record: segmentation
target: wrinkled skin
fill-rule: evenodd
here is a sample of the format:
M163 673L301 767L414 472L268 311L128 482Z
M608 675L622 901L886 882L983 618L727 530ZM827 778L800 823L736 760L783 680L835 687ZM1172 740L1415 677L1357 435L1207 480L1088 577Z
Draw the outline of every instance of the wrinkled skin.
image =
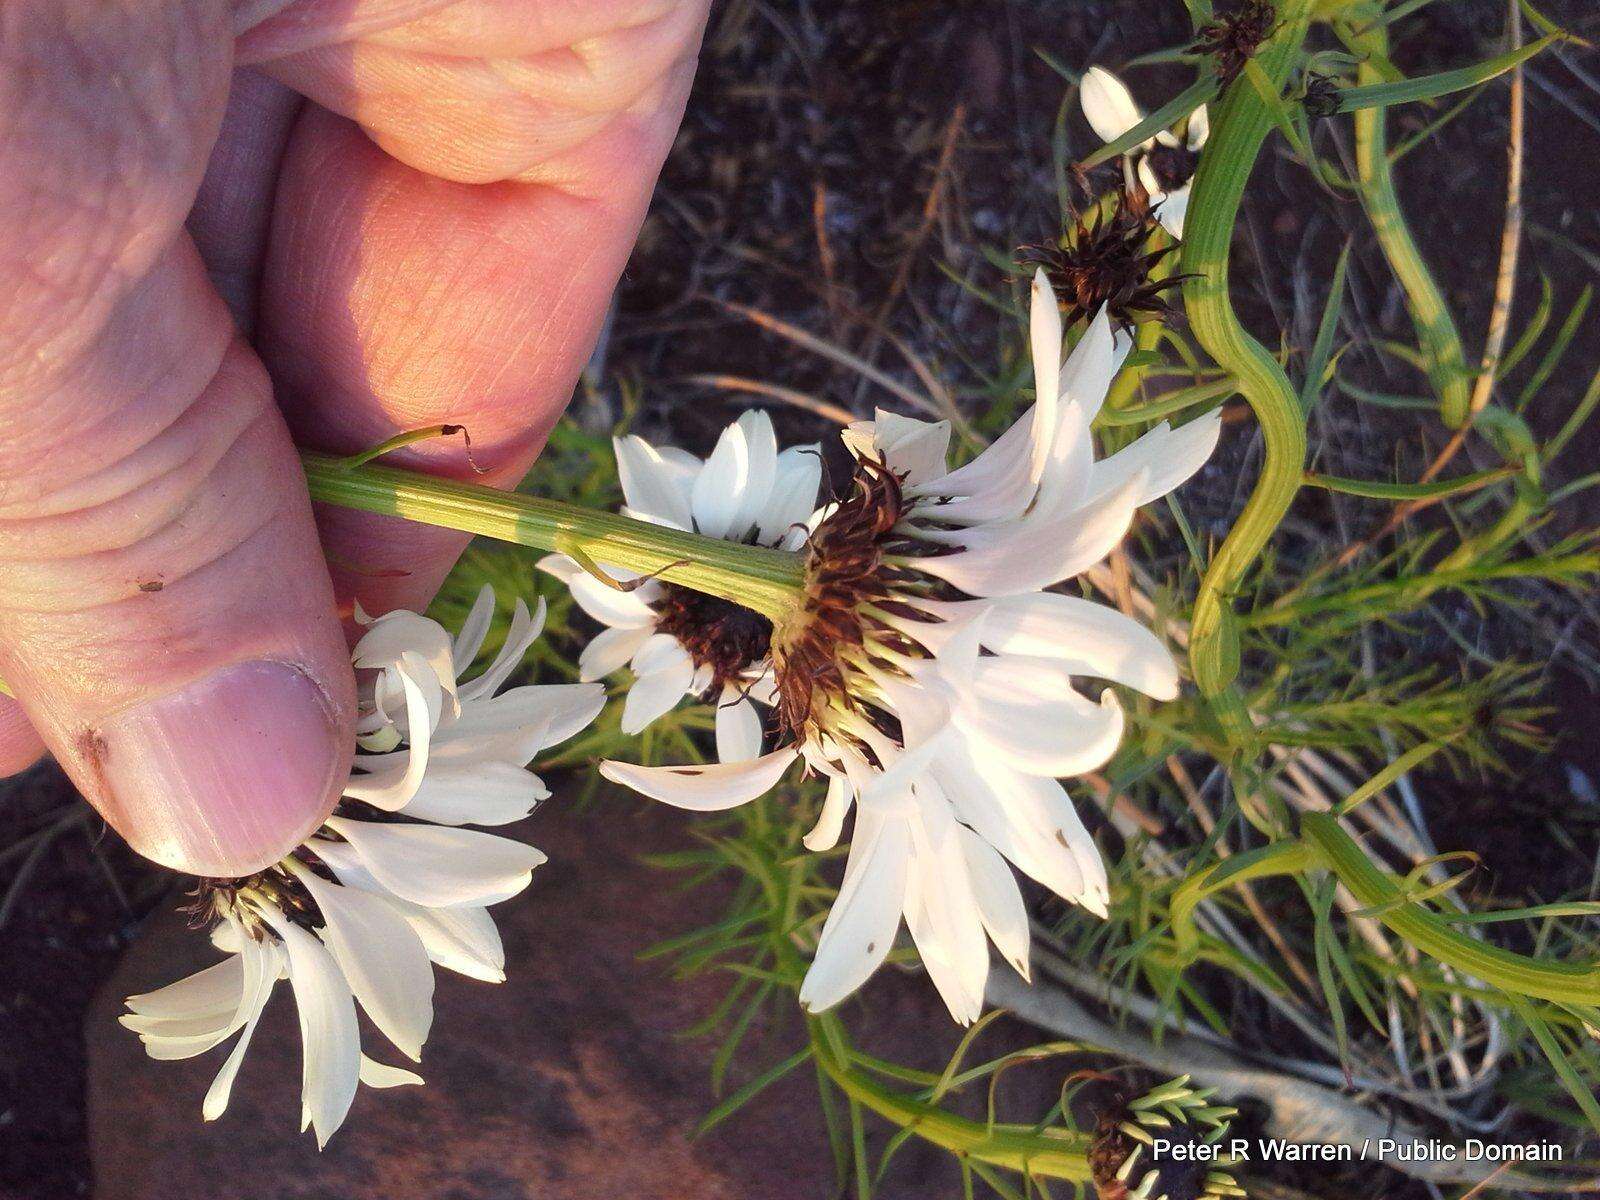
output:
M348 771L355 692L340 611L424 606L465 544L460 535L347 511L311 510L293 445L353 452L402 430L448 421L469 427L478 477L456 439L422 445L395 459L434 473L511 486L534 460L589 354L684 107L705 18L704 0L4 0L0 21L0 672L19 700L0 700L0 774L20 770L48 749L135 848L174 867L208 875L244 874L276 859L322 820Z

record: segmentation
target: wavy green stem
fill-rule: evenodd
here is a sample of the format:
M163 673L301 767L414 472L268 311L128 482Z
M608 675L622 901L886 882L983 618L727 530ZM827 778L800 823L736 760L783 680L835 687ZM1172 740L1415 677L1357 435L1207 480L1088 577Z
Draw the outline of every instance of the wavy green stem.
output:
M714 539L608 513L468 483L445 480L402 469L372 465L352 465L346 460L313 451L301 452L312 499L517 543L538 550L560 552L631 571L656 575L668 581L749 607L779 621L794 610L803 587L804 565L800 554Z
M858 1069L839 1054L836 1044L844 1036L835 1019L827 1016L808 1019L813 1054L821 1070L847 1096L868 1109L961 1158L1016 1171L1028 1177L1086 1181L1091 1177L1088 1155L1090 1139L1087 1134L1023 1125L985 1123L963 1118L888 1087ZM828 1022L833 1022L833 1037L829 1038Z
M1243 192L1262 144L1276 122L1268 100L1243 77L1229 86L1212 120L1213 133L1194 180L1182 252L1182 270L1192 276L1184 285L1185 309L1196 337L1222 368L1237 379L1239 389L1256 414L1266 444L1262 474L1234 528L1216 552L1197 591L1192 621L1190 655L1197 686L1216 703L1221 719L1241 733L1249 724L1238 696L1226 694L1239 669L1239 648L1228 600L1285 515L1299 487L1306 453L1305 422L1294 387L1273 356L1244 330L1229 301L1229 256L1232 233ZM1288 0L1279 8L1280 28L1258 54L1255 62L1280 93L1306 35L1311 0Z
M1388 147L1385 107L1359 109L1353 113L1356 155L1356 188L1378 243L1406 297L1407 308L1429 365L1428 373L1440 403L1440 415L1445 424L1456 429L1466 423L1470 414L1469 376L1459 333L1437 284L1421 256L1400 209ZM1344 41L1361 59L1356 73L1360 85L1372 85L1388 81L1396 74L1390 64L1387 26L1374 20L1363 27L1344 32Z
M1362 905L1366 906L1380 922L1411 945L1443 963L1514 996L1535 997L1559 1003L1600 1005L1600 965L1544 961L1506 950L1460 932L1427 908L1405 899L1392 875L1378 867L1331 815L1310 812L1302 818L1303 839Z

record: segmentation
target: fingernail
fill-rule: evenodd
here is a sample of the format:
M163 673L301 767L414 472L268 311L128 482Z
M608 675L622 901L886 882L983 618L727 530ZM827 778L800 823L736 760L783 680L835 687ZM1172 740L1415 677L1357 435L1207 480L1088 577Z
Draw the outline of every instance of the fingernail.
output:
M163 865L201 876L233 877L252 873L280 859L310 833L331 810L346 780L354 739L340 734L325 694L303 671L283 662L255 661L231 666L104 720L82 744L90 775L103 785L97 807L137 852Z

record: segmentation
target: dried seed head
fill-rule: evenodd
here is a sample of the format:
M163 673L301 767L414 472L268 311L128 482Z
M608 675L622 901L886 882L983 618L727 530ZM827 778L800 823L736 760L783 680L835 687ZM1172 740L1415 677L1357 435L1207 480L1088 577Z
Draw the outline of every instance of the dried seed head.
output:
M1129 1101L1122 1093L1115 1094L1098 1119L1088 1155L1097 1196L1102 1200L1214 1200L1244 1195L1224 1160L1203 1158L1188 1148L1220 1141L1236 1110L1209 1102L1213 1089L1196 1089L1184 1075ZM1155 1152L1157 1138L1163 1143L1162 1153Z
M1267 0L1243 0L1239 5L1201 27L1193 47L1196 51L1213 56L1218 78L1224 88L1237 77L1262 43L1272 36L1279 24L1275 7Z
M900 479L882 463L866 456L858 460L849 493L808 538L805 597L799 609L773 636L773 654L782 729L801 737L820 699L853 705L846 679L845 656L867 643L862 605L888 600L895 573L885 560L904 507Z
M1340 111L1342 100L1339 87L1331 77L1315 73L1308 73L1304 79L1302 103L1307 113L1314 118L1325 118L1335 115Z
M672 635L686 649L696 668L711 668L710 694L719 694L726 683L738 684L748 671L768 658L773 629L772 622L763 615L724 599L707 595L682 586L663 582L661 596L655 603L657 632Z
M1150 215L1148 199L1142 192L1118 192L1113 209L1098 209L1092 218L1074 213L1074 227L1056 243L1020 248L1016 256L1020 263L1042 266L1059 296L1066 322L1091 318L1104 305L1112 322L1125 326L1172 315L1163 292L1180 285L1184 277L1150 278L1156 264L1174 249L1171 243L1153 251L1148 249L1152 233L1159 227ZM1171 156L1194 156L1192 151L1162 147L1169 157L1158 162L1153 151L1150 162L1160 181L1162 170L1180 171L1184 165Z

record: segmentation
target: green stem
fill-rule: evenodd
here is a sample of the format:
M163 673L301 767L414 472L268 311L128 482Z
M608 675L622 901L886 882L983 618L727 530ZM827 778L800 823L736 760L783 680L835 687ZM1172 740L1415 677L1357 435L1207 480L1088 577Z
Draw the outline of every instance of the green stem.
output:
M1300 841L1284 841L1235 855L1186 879L1175 891L1170 902L1169 913L1176 949L1183 965L1195 960L1200 950L1200 936L1193 917L1194 910L1200 902L1220 890L1265 877L1302 873L1318 864L1315 851Z
M1402 289L1417 336L1429 363L1428 375L1439 398L1441 420L1453 429L1468 422L1470 401L1468 379L1461 340L1448 307L1412 237L1399 206L1387 141L1385 107L1359 109L1353 113L1356 152L1357 190L1380 247ZM1348 48L1361 59L1357 71L1358 83L1368 86L1391 79L1387 25L1375 21L1343 35Z
M1306 453L1305 422L1294 387L1273 356L1244 330L1229 302L1229 251L1238 208L1256 157L1275 120L1270 103L1243 77L1230 85L1213 117L1213 133L1194 180L1182 254L1182 270L1193 276L1184 285L1185 309L1196 337L1221 367L1236 378L1239 389L1256 414L1266 445L1262 474L1234 528L1217 551L1197 591L1192 623L1190 657L1198 689L1216 702L1220 717L1237 733L1249 728L1240 698L1227 692L1239 670L1239 646L1228 600L1286 513L1299 487ZM1280 29L1257 55L1256 63L1279 94L1306 34L1312 0L1287 0L1279 8Z
M503 540L536 549L586 557L603 564L647 574L751 608L779 621L795 609L804 583L804 563L801 554L723 541L628 518L478 485L445 480L400 469L371 465L350 465L347 460L311 451L301 452L311 499Z
M1303 838L1362 905L1374 911L1375 918L1408 943L1445 964L1512 995L1534 997L1560 1003L1591 1005L1600 1004L1600 965L1563 962L1547 962L1512 952L1461 933L1428 909L1404 899L1391 874L1380 869L1330 814L1309 812L1302 817Z
M826 1076L845 1094L868 1109L961 1158L1016 1171L1027 1177L1086 1181L1092 1177L1088 1160L1089 1137L1085 1134L1020 1125L980 1122L963 1118L889 1088L859 1070L838 1052L844 1036L835 1019L826 1016L807 1020L815 1059Z

